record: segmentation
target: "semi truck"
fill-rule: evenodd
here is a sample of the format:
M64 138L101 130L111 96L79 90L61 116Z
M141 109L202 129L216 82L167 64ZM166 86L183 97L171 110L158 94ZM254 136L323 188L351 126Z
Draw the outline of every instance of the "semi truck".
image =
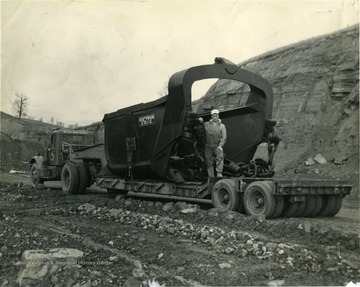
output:
M93 132L82 130L63 129L57 128L52 130L46 143L43 153L39 153L31 159L29 163L30 177L32 185L36 187L40 184L42 184L46 181L51 181L66 180L68 172L64 166L70 159L74 152L83 148L93 146L95 143L95 136ZM72 193L75 193L75 190L71 190Z
M344 181L328 179L315 179L295 177L287 178L276 175L274 165L274 155L281 139L275 133L276 121L272 119L273 101L273 91L267 80L223 58L215 58L215 63L192 67L172 75L168 83L168 95L151 102L134 105L104 115L103 122L105 131L104 144L83 148L74 152L63 168L62 186L65 191L72 193L83 192L86 187L93 183L112 192L126 193L130 191L184 199L210 199L214 207L222 211L235 211L265 218L335 216L341 208L343 197L350 193L352 186ZM223 177L208 177L204 163L205 131L202 120L208 120L210 116L209 109L197 114L192 108L192 86L196 81L217 78L240 98L241 105L220 112L221 118L228 131L227 141L224 147L224 164ZM265 156L257 157L259 147L266 150Z

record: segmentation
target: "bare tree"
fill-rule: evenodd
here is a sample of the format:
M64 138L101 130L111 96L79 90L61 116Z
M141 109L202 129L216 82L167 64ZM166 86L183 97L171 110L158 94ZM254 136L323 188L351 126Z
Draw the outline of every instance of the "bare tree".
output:
M15 112L17 117L20 118L26 116L29 98L22 93L20 95L17 93L15 93L16 98L15 99L13 103L13 109Z
M64 122L62 122L58 120L56 120L56 125L60 127L64 127L65 126Z
M74 123L76 124L68 124L68 128L73 129L75 129L79 127L78 123Z
M55 121L54 117L51 117L50 119L50 123L53 124L54 124L54 120Z

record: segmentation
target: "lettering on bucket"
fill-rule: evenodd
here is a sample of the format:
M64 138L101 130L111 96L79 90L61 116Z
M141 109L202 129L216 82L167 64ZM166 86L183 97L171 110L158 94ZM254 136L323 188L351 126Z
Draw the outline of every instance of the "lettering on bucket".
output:
M141 127L155 124L155 114L152 114L148 115L139 117L138 124L139 127Z

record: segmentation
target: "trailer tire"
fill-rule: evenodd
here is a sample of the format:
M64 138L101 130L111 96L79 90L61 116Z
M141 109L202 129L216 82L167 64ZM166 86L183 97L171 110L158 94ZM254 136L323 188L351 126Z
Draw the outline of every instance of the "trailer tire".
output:
M275 195L276 207L273 215L272 218L278 218L280 216L283 211L285 205L284 198L280 195Z
M85 194L86 192L87 186L88 188L89 178L88 173L86 168L84 164L80 163L82 164L77 164L77 168L79 177L79 184L78 193L81 194Z
M315 195L313 196L315 203L315 205L313 210L309 216L310 217L316 217L319 213L320 209L321 211L322 205L322 196L320 195Z
M319 211L318 216L325 217L330 217L334 216L338 213L341 208L342 203L342 199L340 195L323 195L322 206L321 210Z
M307 196L306 199L306 204L305 209L302 215L304 217L311 217L315 209L316 205L316 198L313 196Z
M335 203L336 201L334 196L332 195L323 195L323 201L321 210L319 212L318 216L321 217L327 217L332 212L335 207Z
M276 204L276 207L273 215L272 218L274 218L274 219L280 216L284 208L285 204L285 202L283 196L279 195L274 195ZM273 187L273 182L271 181L264 181L264 183L268 184L272 191Z
M296 213L297 215L297 211L299 208L299 202L289 202L289 200L286 201L288 202L286 202L282 213L281 216L286 218L295 217Z
M329 214L330 217L332 217L336 215L340 210L342 206L342 199L341 195L333 195L335 198L335 206L333 210Z
M33 187L38 187L39 185L44 183L44 179L40 178L39 173L39 171L37 163L33 163L30 168L30 176L31 182Z
M294 217L302 217L303 214L306 206L306 201L300 201L302 202L297 202L298 207L297 207L296 211L293 216Z
M69 162L64 165L64 166L62 170L61 178L61 182L62 190L67 193L73 194L77 194L78 193L79 185L79 175L78 170L76 164Z
M240 205L240 193L235 190L235 182L229 179L219 179L214 185L212 191L212 202L214 207L217 208L222 211L237 211Z
M274 195L272 193L271 187L267 184L261 181L255 181L248 185L245 191L244 198L244 206L246 211L248 215L263 215L267 219L271 218L274 214L276 206L276 203Z

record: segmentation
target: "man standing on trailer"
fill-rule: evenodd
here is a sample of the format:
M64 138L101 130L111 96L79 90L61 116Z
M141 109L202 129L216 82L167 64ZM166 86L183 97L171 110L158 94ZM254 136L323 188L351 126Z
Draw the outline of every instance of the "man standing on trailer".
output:
M223 149L224 144L225 146L227 136L226 129L225 125L221 121L219 117L219 110L214 108L211 112L211 120L205 123L206 134L205 155L205 160L207 167L208 177L214 177L214 159L216 164L215 168L217 177L223 177L222 173L223 169L224 160Z

